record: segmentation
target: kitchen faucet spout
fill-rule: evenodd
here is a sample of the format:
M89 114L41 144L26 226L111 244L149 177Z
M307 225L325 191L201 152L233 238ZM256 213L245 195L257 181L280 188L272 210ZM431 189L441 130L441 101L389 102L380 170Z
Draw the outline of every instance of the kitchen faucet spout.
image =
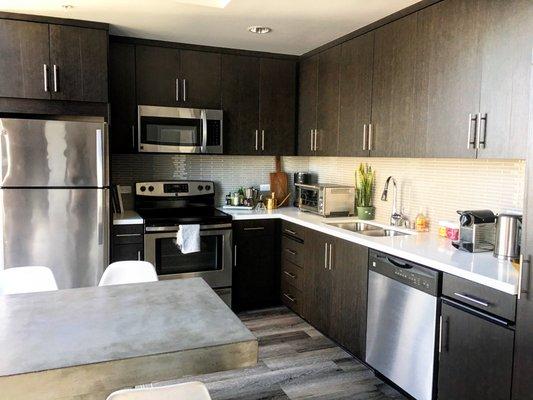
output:
M393 195L392 210L390 220L390 224L394 226L400 226L405 223L406 219L397 208L397 184L393 176L389 176L386 181L384 189L381 198L382 201L387 201L389 184L392 180L393 188Z

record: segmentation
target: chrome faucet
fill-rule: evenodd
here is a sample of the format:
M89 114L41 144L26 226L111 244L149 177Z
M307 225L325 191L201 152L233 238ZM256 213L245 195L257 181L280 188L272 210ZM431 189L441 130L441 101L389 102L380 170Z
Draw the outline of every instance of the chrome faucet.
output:
M389 182L392 181L393 185L393 197L392 210L390 220L390 224L393 226L401 226L406 223L406 218L398 211L397 206L397 185L395 179L391 176L389 176L386 181L384 189L381 198L382 201L387 201Z

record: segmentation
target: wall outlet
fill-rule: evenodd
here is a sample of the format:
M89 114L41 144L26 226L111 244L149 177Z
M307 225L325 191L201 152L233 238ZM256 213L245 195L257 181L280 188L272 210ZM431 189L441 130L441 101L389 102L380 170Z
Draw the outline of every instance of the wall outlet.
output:
M120 193L123 194L131 194L132 192L132 187L129 185L120 185Z
M270 184L260 184L260 191L263 192L270 192Z

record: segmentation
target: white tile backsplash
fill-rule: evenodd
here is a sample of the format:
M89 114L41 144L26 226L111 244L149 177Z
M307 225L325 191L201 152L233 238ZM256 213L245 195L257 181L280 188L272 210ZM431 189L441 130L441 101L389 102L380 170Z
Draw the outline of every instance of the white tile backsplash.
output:
M413 159L327 157L282 157L283 170L288 172L292 188L292 173L299 171L308 171L317 175L320 182L347 184L353 185L355 181L355 171L360 162L367 162L375 169L377 180L374 202L376 209L376 220L387 223L392 203L392 191L389 191L389 202L382 202L380 198L386 178L392 174L399 185L399 203L403 212L411 218L415 217L421 207L429 217L432 230L436 230L439 219L457 221L456 210L488 208L497 211L507 209L522 209L525 177L525 161L518 160ZM269 181L269 173L275 170L275 157L261 156L164 155L114 155L112 161L112 179L115 184L129 185L142 180L189 179L214 180L217 193L217 203L222 204L225 193L236 190L240 186L258 186ZM131 198L125 198L126 206L132 207Z

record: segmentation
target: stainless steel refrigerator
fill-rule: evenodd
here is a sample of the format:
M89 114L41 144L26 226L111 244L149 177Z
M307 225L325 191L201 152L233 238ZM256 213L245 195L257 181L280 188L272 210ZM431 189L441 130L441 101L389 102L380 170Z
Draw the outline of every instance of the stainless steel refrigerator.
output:
M106 125L101 122L30 119L0 118L0 148L1 160L0 219L1 229L0 268L36 265L47 266L53 270L59 289L97 285L103 270L108 265L109 243L109 199L108 142Z

